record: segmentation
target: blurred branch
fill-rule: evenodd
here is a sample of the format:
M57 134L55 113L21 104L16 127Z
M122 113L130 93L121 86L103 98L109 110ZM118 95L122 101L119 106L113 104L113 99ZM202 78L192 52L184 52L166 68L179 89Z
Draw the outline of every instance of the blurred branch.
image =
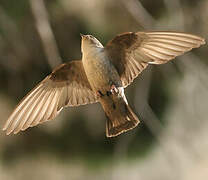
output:
M138 107L142 109L142 112L145 112L145 116L148 115L148 117L146 117L144 122L150 130L155 137L160 141L159 138L158 133L161 132L162 132L163 128L162 124L160 122L153 111L152 110L148 103L149 93L151 81L152 73L150 69L149 71L145 73L145 78L140 84L140 86L137 86L136 91L137 93L134 95L136 96L134 104L135 104L135 107ZM142 87L142 89L138 88L141 87ZM139 101L136 100L140 99L139 100ZM142 82L142 86L141 84Z
M122 2L128 11L132 16L138 23L139 24L145 29L150 29L156 24L155 20L147 11L140 2L141 1L135 0L124 0L120 1Z
M52 69L58 65L61 64L61 59L58 50L54 35L50 25L48 15L47 10L44 3L44 0L29 0L32 12L36 21L36 26L41 39L44 50L47 57L48 63Z
M163 0L164 2L164 4L167 10L169 15L171 16L169 17L175 17L173 16L177 15L176 20L177 18L177 23L170 23L169 26L176 24L178 28L184 30L185 25L184 22L184 17L182 7L180 0L176 0L172 1L168 0ZM177 12L176 10L177 8Z
M170 169L170 170L174 169L175 170L174 177L177 180L180 175L180 171L179 166L178 166L176 161L175 160L175 156L170 156L171 151L167 143L161 135L164 131L164 127L150 106L148 101L149 97L149 93L152 75L152 71L150 70L149 71L145 73L145 78L139 83L139 87L138 84L136 88L136 93L135 95L136 97L134 102L135 106L140 108L140 110L143 121L149 129L150 131L156 139L165 158L166 162L169 166L166 167ZM151 67L149 67L150 68L151 70ZM138 100L139 98L139 102Z
M179 66L180 69L184 71L184 66L196 76L197 77L200 82L201 80L201 85L207 89L208 89L208 83L207 79L208 69L206 65L202 62L201 62L200 58L193 53L190 52L188 55L180 57L180 58L184 60L185 61L180 61L176 63L178 63L182 65L183 65L183 66ZM200 68L200 72L199 70Z
M4 37L2 37L2 41L1 41L2 43L5 36L6 38L6 39L11 46L15 53L15 55L19 57L19 61L24 61L24 59L27 59L28 55L28 51L26 47L22 41L21 37L18 31L18 29L14 21L9 17L1 6L0 7L0 27L2 28L4 35Z

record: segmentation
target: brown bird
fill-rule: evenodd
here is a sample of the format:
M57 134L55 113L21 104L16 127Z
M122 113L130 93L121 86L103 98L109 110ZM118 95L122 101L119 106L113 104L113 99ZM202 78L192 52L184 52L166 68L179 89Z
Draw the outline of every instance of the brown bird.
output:
M7 135L13 132L15 134L20 131L55 118L65 106L76 106L99 102L102 106L107 117L106 128L106 136L111 137L116 136L137 126L140 121L129 106L124 93L124 88L131 84L136 77L150 64L163 64L186 52L191 50L192 48L196 48L205 43L204 39L198 36L184 33L162 31L160 32L128 32L118 35L113 39L104 47L96 38L91 35L81 35L82 39L81 49L82 53L82 60L72 61L61 65L54 69L53 72L42 81L30 92L25 97L17 106L2 129L6 131Z

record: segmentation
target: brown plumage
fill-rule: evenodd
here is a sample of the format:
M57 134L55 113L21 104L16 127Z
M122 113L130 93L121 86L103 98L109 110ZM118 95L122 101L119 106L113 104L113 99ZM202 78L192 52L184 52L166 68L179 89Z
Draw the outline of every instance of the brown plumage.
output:
M106 128L106 136L111 137L116 136L137 126L139 120L129 106L124 93L124 88L128 86L149 64L162 64L167 62L184 53L205 43L204 39L198 36L184 33L160 31L162 32L129 32L118 35L104 47L97 39L90 35L82 35L82 52L83 54L82 61L72 61L59 66L30 92L17 106L5 124L3 129L9 134L13 132L16 134L20 131L52 119L57 116L63 107L72 106L76 106L93 103L100 102L104 110L107 117Z

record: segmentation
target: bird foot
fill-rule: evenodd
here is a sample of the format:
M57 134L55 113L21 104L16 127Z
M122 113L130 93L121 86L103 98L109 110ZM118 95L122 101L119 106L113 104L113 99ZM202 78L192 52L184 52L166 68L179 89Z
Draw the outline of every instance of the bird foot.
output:
M96 96L98 99L104 96L104 95L101 91L97 91L96 94Z
M118 94L119 92L118 88L114 85L112 85L110 91L112 94Z

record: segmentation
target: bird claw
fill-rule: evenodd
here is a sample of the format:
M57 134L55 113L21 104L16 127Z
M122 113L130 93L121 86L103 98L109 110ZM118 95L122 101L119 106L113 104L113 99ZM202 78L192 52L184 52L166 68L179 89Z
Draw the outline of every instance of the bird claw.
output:
M112 93L112 95L117 94L119 93L119 89L114 85L112 85L109 92L108 90L106 93L107 96L110 96ZM104 96L104 95L99 89L96 93L96 95L97 99L98 99Z
M98 99L102 97L103 96L105 95L100 91L97 91L96 94L96 96Z
M112 94L118 94L119 92L118 88L114 85L112 85L110 91Z

